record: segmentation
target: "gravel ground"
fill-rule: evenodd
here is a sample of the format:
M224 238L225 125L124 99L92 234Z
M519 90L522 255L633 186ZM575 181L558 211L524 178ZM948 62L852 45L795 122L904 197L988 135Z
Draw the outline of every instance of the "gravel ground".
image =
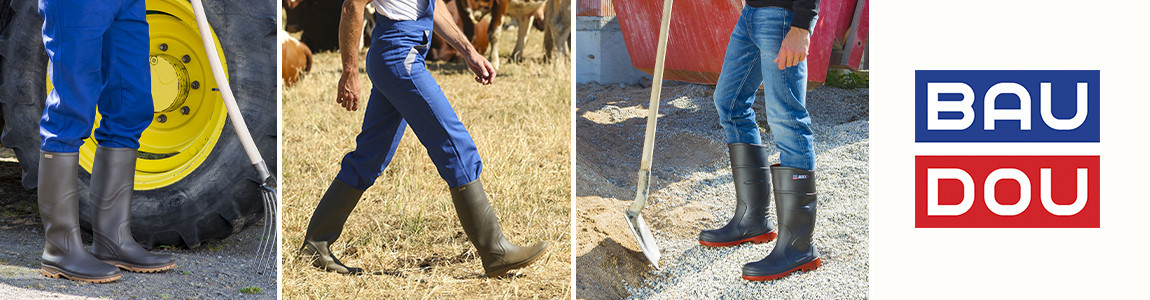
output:
M644 129L649 87L580 85L577 90L577 227L577 297L582 299L639 298L663 299L740 298L866 298L868 291L868 199L869 111L867 90L846 90L824 87L808 92L808 107L814 121L820 200L815 242L822 254L823 266L812 272L794 274L786 278L769 282L751 282L740 279L742 265L766 256L775 243L723 248L701 247L696 240L699 229L720 227L730 218L734 207L734 194L726 148L711 97L714 87L670 82L664 89L656 142L651 200L643 213L662 251L661 270L655 270L647 264L623 221L622 211L634 197L635 180ZM760 127L767 128L761 101L756 106ZM771 145L772 162L778 159L777 151ZM777 220L772 202L771 219ZM770 141L770 132L764 132L764 140Z
M60 279L50 279L40 274L40 257L44 243L44 234L35 203L35 193L19 188L19 167L6 149L0 149L0 178L5 184L0 185L0 197L17 200L0 206L0 258L0 299L84 299L93 298L116 299L277 299L276 271L266 270L258 272L253 265L262 223L254 225L227 240L205 243L196 249L157 249L153 252L176 255L178 268L160 273L140 273L124 272L120 280L106 284L92 284ZM239 290L247 287L257 287L263 291L247 295Z
M153 252L176 255L178 268L160 273L140 273L124 272L120 280L107 284L92 284L60 279L51 279L39 274L40 256L43 246L43 231L39 224L32 226L22 226L0 230L0 268L0 298L6 299L67 298L82 298L89 297L119 299L129 298L150 299L277 299L276 275L274 270L266 269L261 273L254 269L255 250L258 245L257 239L260 235L258 224L245 230L238 235L223 241L209 243L194 250L179 249L157 250ZM262 292L247 295L239 290L247 287L258 287Z

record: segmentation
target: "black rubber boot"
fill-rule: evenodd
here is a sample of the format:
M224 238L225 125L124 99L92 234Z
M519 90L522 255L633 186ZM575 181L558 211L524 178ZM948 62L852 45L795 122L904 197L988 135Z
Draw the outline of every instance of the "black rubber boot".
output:
M771 168L780 227L779 238L770 254L762 260L747 264L743 267L742 276L745 280L760 281L777 279L788 275L795 271L811 271L821 266L820 254L812 243L813 231L815 226L817 199L815 188L815 177L812 171L774 165Z
M52 278L62 277L73 280L96 283L104 283L121 279L121 273L116 267L103 262L93 256L84 249L80 234L77 172L78 166L78 153L55 153L42 151L39 164L38 189L38 200L42 221L45 227L45 247L42 257L41 273Z
M128 148L113 148L98 146L96 151L93 165L90 189L92 198L96 204L93 215L93 243L90 252L98 259L126 270L136 272L159 272L169 270L176 266L174 258L169 255L153 254L142 248L135 240L130 230L130 213L134 183L134 175L137 156L137 150Z
M548 247L546 242L537 243L529 247L520 247L509 242L503 234L498 220L485 194L480 180L476 180L450 190L455 208L464 230L480 255L485 272L488 277L496 277L501 276L514 269L525 267L541 257L546 251Z
M345 223L350 214L357 204L363 192L337 179L332 182L314 211L309 223L300 252L304 257L312 260L312 265L326 271L355 275L362 274L363 270L359 268L347 267L330 252L330 245L336 241L341 234Z
M770 202L770 190L766 148L760 145L736 143L729 145L730 159L736 198L736 208L732 218L723 228L701 231L698 237L700 244L711 247L734 246L745 242L764 243L776 239L776 232L767 215L767 209Z

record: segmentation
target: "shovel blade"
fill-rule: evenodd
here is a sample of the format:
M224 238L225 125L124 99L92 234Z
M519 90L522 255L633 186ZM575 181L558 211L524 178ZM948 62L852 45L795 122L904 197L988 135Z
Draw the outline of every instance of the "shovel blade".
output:
M633 214L625 210L623 215L641 250L644 255L656 269L660 269L659 265L659 261L661 257L658 246L643 218L641 214Z

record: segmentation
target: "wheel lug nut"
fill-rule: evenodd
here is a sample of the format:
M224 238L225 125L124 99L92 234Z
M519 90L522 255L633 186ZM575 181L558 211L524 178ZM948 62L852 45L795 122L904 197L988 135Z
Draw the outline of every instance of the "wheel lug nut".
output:
M181 60L185 63L189 63L191 61L191 57L188 55L184 55Z
M201 84L197 81L193 81L191 84L191 88L194 89L198 89L200 85Z
M186 106L182 106L180 110L181 114L186 115L188 115L190 112L190 107Z
M159 45L159 50L163 51L167 51L168 49L168 45L165 43L163 43Z
M165 123L167 119L166 117L167 116L162 114L157 117L157 121L161 123Z

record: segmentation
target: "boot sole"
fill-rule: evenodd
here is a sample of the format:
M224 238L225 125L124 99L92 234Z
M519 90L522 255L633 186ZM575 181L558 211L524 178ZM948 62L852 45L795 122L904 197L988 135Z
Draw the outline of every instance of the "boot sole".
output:
M524 261L507 267L494 272L489 272L485 274L490 278L494 278L502 276L511 271L517 269L525 267L533 263L543 256L547 252L542 250L539 254Z
M175 268L176 266L175 262L170 264L161 266L153 267L147 267L135 266L127 264L122 262L105 260L104 262L125 270L132 272L143 273L156 273L169 270Z
M787 276L796 271L801 271L806 272L814 270L821 266L821 258L817 258L812 261L787 271L783 272L779 274L763 276L751 276L743 275L742 278L746 280L753 281L764 281L778 279Z
M69 273L69 272L63 270L52 266L42 265L40 272L45 276L51 278L63 278L75 281L94 283L106 283L115 281L120 279L122 275L117 274L107 277L87 277Z
M746 242L750 242L756 244L769 242L775 240L777 236L777 231L772 231L761 235L730 242L710 242L699 240L699 243L704 246L711 247L721 247L736 246Z

